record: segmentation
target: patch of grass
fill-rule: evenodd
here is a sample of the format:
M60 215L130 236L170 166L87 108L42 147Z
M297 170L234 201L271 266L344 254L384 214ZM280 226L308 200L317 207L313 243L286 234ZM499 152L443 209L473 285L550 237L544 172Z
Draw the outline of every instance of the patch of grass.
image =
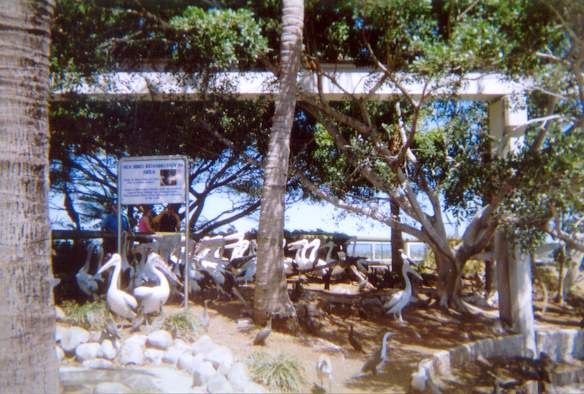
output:
M269 390L283 392L300 392L301 388L304 383L304 369L297 360L284 354L280 354L276 356L271 356L262 352L253 352L246 361L254 380L269 387Z
M108 312L107 311L107 307L105 301L101 301L87 302L80 304L74 301L64 301L61 306L62 309L66 316L66 321L70 324L83 327L83 328L95 330L100 330L104 328Z
M172 333L175 338L179 338L188 341L192 341L204 333L204 329L196 317L192 313L183 311L166 317L163 324L164 329Z

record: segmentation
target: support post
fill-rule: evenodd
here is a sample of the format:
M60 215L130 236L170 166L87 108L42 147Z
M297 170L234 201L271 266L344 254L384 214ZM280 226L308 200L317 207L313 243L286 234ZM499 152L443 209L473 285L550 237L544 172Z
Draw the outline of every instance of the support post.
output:
M532 274L528 256L521 253L514 241L510 239L499 229L495 236L495 253L497 264L497 272L500 319L525 337L525 348L532 351L535 357L535 327L533 310L532 287ZM489 104L489 126L492 139L492 155L498 157L502 157L520 148L523 142L523 133L515 133L516 127L527 123L527 110L524 96L506 96Z

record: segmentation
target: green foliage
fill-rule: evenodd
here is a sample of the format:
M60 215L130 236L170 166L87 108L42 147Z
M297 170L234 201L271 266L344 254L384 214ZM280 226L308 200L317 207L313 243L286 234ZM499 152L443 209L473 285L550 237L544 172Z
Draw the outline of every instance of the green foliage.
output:
M190 311L181 311L165 317L163 328L173 334L173 337L182 339L186 341L191 341L202 335L205 331L204 329L195 316Z
M75 301L71 301L67 300L62 303L61 307L66 317L66 322L72 325L79 326L87 329L100 330L105 327L108 312L105 301L86 302L82 304L80 304Z
M254 352L249 357L247 362L254 380L269 387L270 390L281 392L299 392L304 382L304 370L297 360L284 354L280 354L276 356L271 356L262 352Z
M181 63L183 67L188 64L207 67L211 69L242 68L250 67L256 63L258 57L264 54L267 50L267 42L261 34L260 27L255 21L252 13L249 9L229 10L223 10L215 9L206 11L198 7L187 7L181 14L172 18L169 23L179 31L176 41L177 48L175 56Z

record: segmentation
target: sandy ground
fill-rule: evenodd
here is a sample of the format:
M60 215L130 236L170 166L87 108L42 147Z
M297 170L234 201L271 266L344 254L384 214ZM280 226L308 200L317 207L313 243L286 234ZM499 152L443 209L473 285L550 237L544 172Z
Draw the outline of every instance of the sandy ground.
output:
M324 353L328 354L333 364L333 379L331 391L337 393L408 392L411 374L417 367L418 362L435 352L467 342L498 335L495 320L498 311L491 309L476 309L474 315L447 314L435 307L426 304L422 295L421 302L410 306L404 311L405 324L401 324L391 317L378 313L369 313L366 317L354 307L322 301L323 297L335 293L347 293L347 285L333 286L329 292L322 291L322 285L311 285L312 290L305 291L298 303L316 305L326 310L319 319L323 326L318 332L309 334L302 330L292 333L275 329L267 340L266 346L253 346L252 341L256 333L262 327L253 327L248 333L238 330L236 321L247 317L244 306L238 301L215 300L210 305L210 324L208 335L217 342L229 346L238 358L244 359L255 351L262 351L274 355L283 353L298 360L304 368L305 386L298 388L298 392L309 392L317 381L315 365L320 355ZM390 361L381 374L357 377L363 364L372 353L378 351L383 335L387 330L395 333L390 344ZM550 306L543 317L536 307L537 324L565 328L578 326L581 316L573 309ZM354 350L348 342L349 324L354 324L356 333L362 342L365 352L361 353ZM202 300L194 299L189 309L196 314L202 313ZM252 288L243 290L245 297L251 299ZM172 309L181 310L178 306L170 305L168 311L172 314ZM386 296L390 294L393 290L387 290Z

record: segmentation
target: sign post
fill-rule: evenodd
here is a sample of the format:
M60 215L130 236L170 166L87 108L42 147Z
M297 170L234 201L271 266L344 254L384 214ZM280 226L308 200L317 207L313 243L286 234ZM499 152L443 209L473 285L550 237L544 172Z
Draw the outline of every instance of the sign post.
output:
M120 158L118 166L118 232L117 236L118 242L118 253L122 256L121 245L121 205L160 204L169 204L184 203L186 208L185 215L185 266L184 271L185 309L188 309L188 304L190 265L188 260L190 231L189 226L189 162L186 156L146 156L144 157L132 157Z

